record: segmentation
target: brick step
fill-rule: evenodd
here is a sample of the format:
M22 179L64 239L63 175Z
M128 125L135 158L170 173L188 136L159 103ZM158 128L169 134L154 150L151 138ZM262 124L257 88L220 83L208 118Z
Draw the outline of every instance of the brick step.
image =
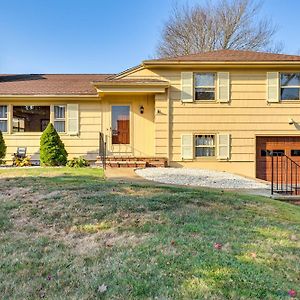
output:
M157 157L144 157L124 156L110 156L106 157L106 162L107 166L118 167L166 167L167 165L167 161L165 158ZM100 165L101 160L100 157L97 157L97 161L96 164Z
M122 167L127 168L125 167L132 168L145 168L147 164L146 162L142 161L108 161L107 164L108 167L116 168L120 168Z
M125 156L107 156L106 159L108 161L116 161L114 160L123 161L138 161L136 160L143 161L162 161L162 162L166 160L165 158L151 157L143 157Z

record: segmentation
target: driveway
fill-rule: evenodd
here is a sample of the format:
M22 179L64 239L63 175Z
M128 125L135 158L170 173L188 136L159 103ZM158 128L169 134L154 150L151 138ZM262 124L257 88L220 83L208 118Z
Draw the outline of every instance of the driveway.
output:
M136 174L148 180L149 180L161 183L191 186L206 187L210 188L233 189L241 189L245 190L249 189L254 190L270 190L270 185L264 182L253 179L248 178L234 174L226 172L222 172L203 169L181 168L147 168L145 169L137 169Z

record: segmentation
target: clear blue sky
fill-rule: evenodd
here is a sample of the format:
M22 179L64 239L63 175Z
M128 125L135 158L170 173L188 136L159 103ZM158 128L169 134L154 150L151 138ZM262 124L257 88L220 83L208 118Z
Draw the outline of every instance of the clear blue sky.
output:
M114 73L135 65L152 56L163 24L167 19L174 0L35 0L0 0L0 73ZM299 15L300 7L300 0L265 0L261 15L272 17L279 27L279 31L275 38L285 43L284 53L296 53L300 48L300 19ZM188 3L201 2L205 0L188 0ZM178 4L186 2L186 0L177 0Z

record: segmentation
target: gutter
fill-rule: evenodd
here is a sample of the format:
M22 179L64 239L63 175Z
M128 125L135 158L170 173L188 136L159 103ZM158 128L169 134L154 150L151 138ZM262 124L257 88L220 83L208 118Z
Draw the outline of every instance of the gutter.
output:
M98 98L98 95L93 94L91 95L77 95L79 94L73 95L52 95L54 94L46 95L41 95L37 94L29 95L15 95L11 94L5 95L1 94L0 97L1 98L22 98L26 99L29 98Z
M300 61L282 61L256 62L257 61L251 62L232 62L222 61L218 62L214 61L204 61L206 62L200 61L151 61L143 61L142 65L145 67L150 66L176 66L181 65L179 66L186 65L188 66L193 65L205 65L203 66L210 65L231 66L267 66L274 65L272 66L281 65L291 65L300 66Z

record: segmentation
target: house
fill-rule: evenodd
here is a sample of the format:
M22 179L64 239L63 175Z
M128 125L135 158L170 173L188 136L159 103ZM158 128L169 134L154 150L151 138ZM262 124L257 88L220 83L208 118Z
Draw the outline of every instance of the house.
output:
M0 128L3 133L7 146L7 162L18 147L25 146L33 159L39 159L39 140L41 133L48 123L52 122L61 136L70 157L82 155L93 162L99 153L99 136L101 132L107 144L107 154L110 162L123 160L152 161L165 159L168 165L176 167L196 167L227 171L252 177L270 180L270 151L288 156L300 163L300 56L231 50L221 50L173 58L146 60L139 65L115 75L104 74L86 75L0 75Z

